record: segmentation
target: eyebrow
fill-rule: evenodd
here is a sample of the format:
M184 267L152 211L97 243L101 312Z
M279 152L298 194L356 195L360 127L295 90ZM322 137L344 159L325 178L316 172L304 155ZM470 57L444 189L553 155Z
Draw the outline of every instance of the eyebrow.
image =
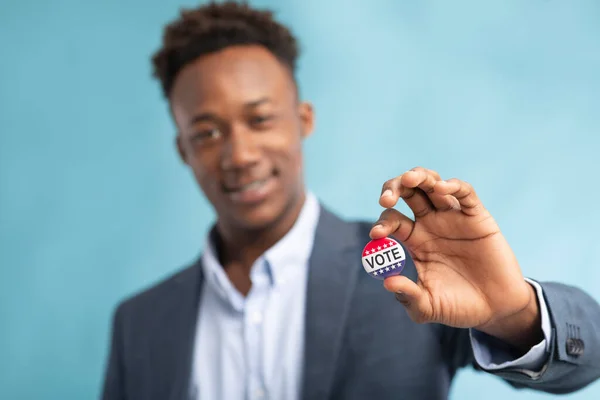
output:
M248 102L243 106L246 108L251 108L259 106L259 105L271 102L271 99L267 97L263 97L256 100L249 102Z
M214 121L218 120L218 119L215 114L206 112L208 113L201 113L196 115L191 118L189 122L189 126L192 126L197 123L202 122L207 122Z
M219 118L215 114L208 112L204 112L206 113L201 113L194 116L190 119L189 124L191 126L197 123L202 122L206 122L217 121ZM254 108L258 106L273 101L267 97L263 97L256 100L251 101L244 104L244 108Z

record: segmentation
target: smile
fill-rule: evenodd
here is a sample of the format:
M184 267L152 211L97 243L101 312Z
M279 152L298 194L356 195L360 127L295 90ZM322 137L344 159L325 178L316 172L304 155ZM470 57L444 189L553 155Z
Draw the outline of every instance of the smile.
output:
M270 176L266 178L255 180L243 185L233 188L225 188L225 191L232 202L243 204L255 204L263 201L275 190L276 180L274 176Z
M265 178L267 179L257 180L251 182L240 187L233 191L241 192L249 190L254 190L259 188L266 183L269 178Z

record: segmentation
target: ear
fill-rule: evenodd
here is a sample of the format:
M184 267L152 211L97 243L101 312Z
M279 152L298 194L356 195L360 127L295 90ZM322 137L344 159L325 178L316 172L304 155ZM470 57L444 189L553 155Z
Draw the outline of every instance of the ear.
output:
M311 135L314 129L314 110L312 104L305 102L301 102L299 105L299 114L302 126L302 139L306 138Z
M185 150L182 143L181 135L178 133L175 138L177 150L180 158L185 164L188 164L186 155Z

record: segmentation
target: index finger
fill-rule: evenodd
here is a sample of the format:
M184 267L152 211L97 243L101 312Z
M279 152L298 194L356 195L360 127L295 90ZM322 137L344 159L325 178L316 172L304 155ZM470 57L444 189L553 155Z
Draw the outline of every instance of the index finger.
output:
M436 203L440 196L435 193L433 189L437 181L441 179L437 173L420 167L417 167L398 176L385 182L382 189L382 195L379 201L380 205L386 208L391 208L395 206L399 198L402 198L412 211L416 217L422 217L437 208Z

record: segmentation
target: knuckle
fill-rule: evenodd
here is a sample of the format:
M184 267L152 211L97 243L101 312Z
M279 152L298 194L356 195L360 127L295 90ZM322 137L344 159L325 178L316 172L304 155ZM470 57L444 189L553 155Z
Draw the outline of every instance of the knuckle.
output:
M441 180L441 178L440 174L436 171L431 169L427 169L428 174L429 174L435 178L437 180Z
M430 210L429 207L423 207L423 208L413 211L414 214L416 218L421 218L428 214Z
M419 187L423 190L428 193L432 193L434 191L434 187L436 182L436 180L433 176L429 175L428 174L426 178Z
M383 191L387 189L393 189L394 183L396 178L392 178L387 180L386 180L382 186L382 189Z
M381 215L381 219L386 221L395 214L396 210L392 208L388 208L383 211Z
M410 188L403 186L400 191L400 197L404 198L405 199L409 199L415 195L416 191L412 188Z

